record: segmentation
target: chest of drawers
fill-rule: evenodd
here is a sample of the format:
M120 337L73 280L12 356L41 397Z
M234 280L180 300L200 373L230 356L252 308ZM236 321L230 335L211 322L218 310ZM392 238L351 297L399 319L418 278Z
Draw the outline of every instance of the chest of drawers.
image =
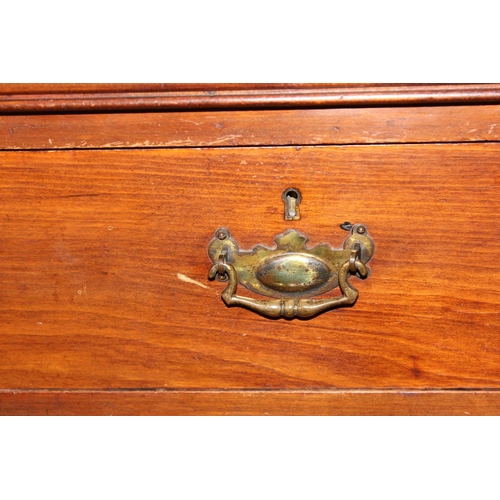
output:
M58 85L0 85L0 255L0 414L369 414L500 414L500 86L496 85ZM359 293L357 301L305 318L288 318L286 303L276 319L247 307L228 307L221 298L228 283L207 279L212 266L225 273L219 254L209 255L209 243L227 228L243 255L258 245L273 249L280 234L309 238L302 251L323 244L340 249L356 224L368 230L375 246L366 280L352 274L348 281ZM281 260L267 256L251 269L258 274L280 275L279 265L301 266L285 260L293 253L288 246ZM284 194L289 187L300 191L299 218L285 221L285 209L297 204ZM238 284L237 295L271 303L280 293L265 297ZM312 260L302 270L321 282L322 259ZM292 317L306 300L298 291L289 305ZM298 283L306 295L315 286ZM325 296L340 296L337 288Z

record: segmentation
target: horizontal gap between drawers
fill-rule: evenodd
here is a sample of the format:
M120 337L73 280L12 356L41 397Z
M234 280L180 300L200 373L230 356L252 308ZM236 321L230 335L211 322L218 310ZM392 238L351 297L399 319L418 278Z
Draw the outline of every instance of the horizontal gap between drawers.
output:
M246 388L242 389L215 389L173 388L125 388L93 389L66 389L58 388L36 389L0 389L0 394L31 394L62 393L83 394L94 393L98 394L107 393L177 393L211 394L225 393L230 394L248 393L303 394L404 394L420 394L424 393L428 394L453 393L500 392L500 388L483 388L422 388L416 389L412 388L372 389L265 389Z
M154 146L148 147L143 146L135 148L127 147L119 147L103 148L105 147L89 148L82 147L80 148L57 148L53 149L43 148L26 148L12 149L0 148L0 152L5 153L34 152L84 151L138 151L161 150L222 150L245 149L284 149L334 147L350 147L354 146L363 147L403 146L450 145L485 144L500 144L500 141L478 141L435 141L413 142L394 142L372 143L334 143L308 144L246 145L238 145L230 146L226 145L218 146L178 146L174 147L162 146Z

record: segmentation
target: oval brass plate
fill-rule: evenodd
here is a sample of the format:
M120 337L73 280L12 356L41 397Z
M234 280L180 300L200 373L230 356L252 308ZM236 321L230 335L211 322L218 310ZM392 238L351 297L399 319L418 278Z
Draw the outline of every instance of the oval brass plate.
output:
M256 269L256 278L265 286L276 291L288 294L313 290L326 283L332 274L325 263L313 256L296 253L288 253L267 259Z

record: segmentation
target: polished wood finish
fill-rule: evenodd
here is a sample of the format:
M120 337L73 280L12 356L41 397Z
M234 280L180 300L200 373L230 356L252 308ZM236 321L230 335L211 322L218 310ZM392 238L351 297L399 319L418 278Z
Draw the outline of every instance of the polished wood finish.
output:
M25 115L0 115L0 149L60 149L200 147L295 145L363 144L458 142L500 141L500 105L485 105L481 106L453 106L431 107L313 109L242 111L237 113L233 111L84 114L61 115L53 114L34 115L27 120Z
M361 89L386 88L397 89L401 88L401 84L367 84L309 83L254 83L250 84L240 83L122 83L69 83L65 84L43 83L36 83L18 84L0 83L0 94L13 95L30 94L34 95L57 94L79 94L86 93L91 94L100 93L113 94L127 92L131 93L152 92L194 92L221 91L245 91L258 92L270 90L299 91L318 89L343 89L348 91L354 88ZM412 84L412 88L429 87L429 84ZM441 84L438 88L445 88L447 84ZM466 86L460 85L461 90ZM457 89L457 84L452 87ZM477 85L471 87L477 89Z
M321 415L500 414L500 204L499 85L226 85L160 84L104 86L97 85L0 85L0 257L0 414L316 414ZM219 298L226 285L206 279L210 262L205 250L217 227L227 226L244 250L260 243L271 247L274 236L292 227L309 236L311 246L323 242L337 248L347 236L338 226L345 221L366 223L376 243L369 280L350 279L361 295L354 307L329 312L310 320L270 320L241 308L227 308ZM281 193L291 185L302 190L301 221L284 222Z
M0 113L93 112L109 111L160 110L246 109L320 107L426 105L496 103L500 103L500 84L470 85L307 85L303 86L291 85L234 86L221 84L202 86L179 85L151 88L140 86L134 91L130 87L118 92L111 92L105 87L93 86L69 87L61 86L59 93L56 86L48 86L44 95L44 88L28 87L21 87L19 94L12 85L6 84L2 89L0 85Z
M1 388L279 388L500 388L500 244L500 146L496 144L427 145L203 149L12 152L0 154L3 173L0 186L1 245ZM310 246L323 242L339 247L347 234L338 227L345 220L367 224L376 246L368 281L351 280L361 295L355 307L327 313L309 321L270 320L240 308L226 309L219 296L226 285L206 279L211 263L205 251L217 227L227 226L244 250L257 244L272 245L274 236L293 226L310 237ZM301 221L283 221L282 191L291 185L302 190Z
M347 416L358 415L398 416L402 415L500 416L500 391L334 391L330 390L302 391L143 391L134 391L18 391L0 392L0 415L175 415L254 415L258 416L291 415Z

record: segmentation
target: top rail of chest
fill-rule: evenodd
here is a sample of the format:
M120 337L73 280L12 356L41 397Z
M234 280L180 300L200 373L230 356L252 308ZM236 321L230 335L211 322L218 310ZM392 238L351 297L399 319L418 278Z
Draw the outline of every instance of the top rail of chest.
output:
M301 85L237 85L225 84L203 85L150 84L140 85L19 85L1 84L0 89L0 150L128 148L163 148L369 144L461 142L494 142L500 139L500 85L318 85L311 84Z

